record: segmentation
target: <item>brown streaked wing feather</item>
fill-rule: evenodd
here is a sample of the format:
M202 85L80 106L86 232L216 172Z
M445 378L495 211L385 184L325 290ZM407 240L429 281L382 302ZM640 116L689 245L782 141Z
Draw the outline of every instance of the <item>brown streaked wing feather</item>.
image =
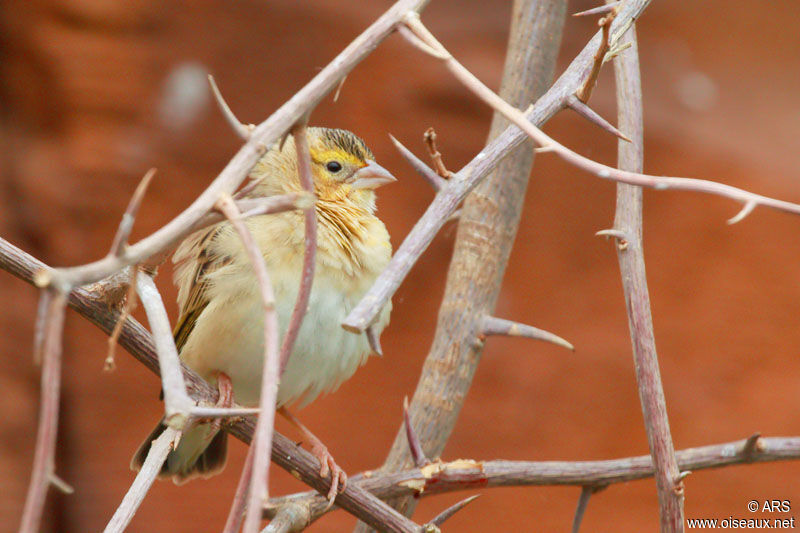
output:
M227 223L222 223L190 236L180 245L172 260L177 264L176 273L176 281L179 285L179 291L180 317L173 332L176 345L179 353L191 334L198 318L208 303L207 293L208 283L207 276L223 266L230 264L231 258L213 254L212 243ZM191 275L188 269L192 268Z

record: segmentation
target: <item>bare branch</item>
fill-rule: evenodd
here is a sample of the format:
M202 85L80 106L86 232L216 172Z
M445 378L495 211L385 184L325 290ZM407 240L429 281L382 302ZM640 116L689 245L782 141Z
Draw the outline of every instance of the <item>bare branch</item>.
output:
M337 506L346 510L363 521L375 527L381 527L393 532L418 532L419 527L368 492L356 486L349 486L337 495ZM330 481L319 476L319 464L316 458L279 433L274 434L272 456L274 462L314 489L323 492L327 490ZM70 292L68 302L70 306L97 326L107 334L111 333L118 317L118 311L108 305L108 295L120 291L105 290L93 291L88 288L77 288ZM158 375L159 365L152 335L133 318L129 318L125 323L118 342L148 369ZM51 271L50 267L0 238L0 267L32 285L38 273ZM193 371L184 366L182 368L189 392L196 401L214 404L219 393ZM246 443L250 443L255 427L254 422L248 418L225 427L232 435Z
M651 455L597 461L484 461L462 460L433 463L422 468L411 468L398 472L372 471L369 477L362 474L352 477L349 486L364 489L383 499L405 496L423 497L456 491L514 486L566 486L593 487L595 491L609 485L651 478L654 472ZM800 437L774 437L760 439L761 445L749 456L745 450L747 439L725 443L687 449L677 452L678 465L683 472L703 470L756 462L769 462L800 459ZM266 516L272 516L275 511L289 504L309 505L312 522L324 514L327 501L316 492L305 492L276 498L269 501L265 512Z
M395 146L401 154L422 177L438 192L448 182L441 177L434 171L418 158L407 148L402 144L393 136L389 135Z
M800 214L800 205L756 194L731 186L706 180L676 177L660 177L612 168L582 156L563 146L534 126L533 122L543 122L564 106L569 95L564 93L565 88L573 85L575 74L587 60L584 49L562 76L536 104L531 112L532 118L528 119L516 109L501 99L449 55L445 63L459 80L539 144L575 166L604 179L662 190L684 190L712 194L796 214ZM497 164L498 160L521 141L513 131L507 130L492 142L450 180L400 246L392 259L370 289L342 323L343 329L360 334L374 319L399 286L413 265L461 201ZM630 0L622 5L622 9L615 22L622 20L625 25L648 4L650 0ZM419 29L423 36L427 32L416 17L410 16L405 20ZM587 46L595 44L593 39Z
M251 169L269 148L277 141L330 91L338 84L340 80L396 29L398 22L410 11L421 11L429 0L399 0L349 45L307 84L266 120L256 127L245 144L217 177L190 206L166 225L151 235L128 247L124 258L112 256L81 266L54 270L44 282L66 292L73 287L100 280L127 266L144 262L150 257L175 244L188 234L197 221L209 212L222 194L232 194L243 181Z
M124 323L136 307L136 280L139 270L136 268L129 268L130 276L130 280L125 300L122 309L122 311L112 332L108 339L108 349L106 357L104 361L104 371L113 371L115 368L115 353L118 339Z
M278 377L283 374L296 341L309 304L311 290L313 283L316 263L317 241L317 215L315 207L311 206L304 210L305 237L304 242L305 247L301 279L296 300L287 329L280 348ZM300 122L292 128L292 135L294 139L297 157L297 166L301 185L308 194L314 194L314 185L311 170L311 157L309 149L305 122Z
M485 316L483 320L481 334L485 336L502 335L506 336L523 337L548 342L568 349L574 351L573 345L559 336L541 329L528 325L512 321L491 316Z
M161 468L179 435L178 431L168 427L152 444L145 460L135 479L122 501L104 530L104 533L121 533L126 529L159 473Z
M247 499L252 471L254 451L254 447L250 446L241 472L240 477L232 504L222 533L239 533L247 505Z
M239 121L226 102L221 93L214 79L213 75L209 74L208 77L209 84L218 106L227 122L238 136L245 141L249 139L252 132L255 128L255 125L251 124L246 125Z
M158 359L162 380L162 389L164 397L165 417L165 423L171 427L178 430L182 429L188 420L194 403L186 392L186 387L180 366L180 362L169 321L163 302L153 279L145 273L136 276L136 289L147 316L158 353Z
M48 297L46 317L43 325L41 396L39 419L31 478L25 502L19 533L35 533L39 531L48 489L54 479L61 379L62 336L66 301L65 294L55 293Z
M150 183L156 172L156 168L151 168L142 179L136 189L123 216L109 251L109 255L118 257L124 255L128 240L134 224L136 215Z
M260 506L268 498L269 456L272 446L274 418L279 376L280 360L278 342L278 321L273 288L264 258L250 231L241 219L241 214L229 195L222 195L216 205L229 220L238 233L243 246L249 256L261 293L264 316L264 357L260 401L261 412L258 419L254 441L251 445L255 448L249 490L248 501L243 530L244 533L257 533L261 517Z
M648 441L656 472L655 476L658 493L662 532L681 532L684 527L683 504L683 487L670 431L654 336L642 241L642 188L624 184L617 184L617 202L614 227L626 235L627 246L617 251L624 292L638 387ZM618 164L620 169L633 172L641 172L643 165L643 119L641 86L635 28L631 27L622 38L633 45L631 51L615 63L615 72L617 92L618 122L621 129L629 134L632 143L618 143Z

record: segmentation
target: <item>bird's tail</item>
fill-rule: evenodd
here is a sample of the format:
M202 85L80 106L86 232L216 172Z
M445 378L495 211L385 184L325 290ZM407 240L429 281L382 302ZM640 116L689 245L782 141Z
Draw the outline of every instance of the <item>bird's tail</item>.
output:
M227 455L227 433L219 430L211 423L200 423L185 430L181 436L178 446L168 454L159 474L159 478L170 478L178 485L196 477L208 478L220 472L225 466ZM132 458L130 465L132 469L137 471L141 468L154 440L167 428L162 420L140 446Z

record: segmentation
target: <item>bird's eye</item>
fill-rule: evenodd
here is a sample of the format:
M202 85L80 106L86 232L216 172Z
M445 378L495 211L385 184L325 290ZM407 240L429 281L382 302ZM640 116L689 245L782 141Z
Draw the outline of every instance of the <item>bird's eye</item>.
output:
M326 166L327 170L333 173L337 173L338 172L342 169L342 164L337 161L331 161L326 164Z

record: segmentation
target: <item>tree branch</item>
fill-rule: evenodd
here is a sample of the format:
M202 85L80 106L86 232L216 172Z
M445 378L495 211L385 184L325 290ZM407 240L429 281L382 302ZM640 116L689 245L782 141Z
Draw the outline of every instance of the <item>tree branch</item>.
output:
M379 527L392 532L418 532L419 526L398 513L374 496L359 487L348 485L346 489L337 495L337 506L375 527ZM116 278L74 290L68 295L67 304L109 335L119 317L119 310L108 303L118 301L121 284L118 278L124 274L118 274ZM318 460L283 435L276 433L273 438L272 459L276 464L316 490L327 494L331 479L320 478ZM153 373L159 374L158 359L152 337L148 331L132 317L124 323L118 343ZM32 285L37 272L51 270L48 266L0 238L0 267ZM218 392L188 367L182 366L188 394L198 402L213 404L217 400ZM250 443L255 425L251 419L244 419L224 428L245 443Z
M678 478L680 471L677 464L668 420L655 343L642 240L642 191L640 187L618 183L614 229L624 233L627 247L616 247L622 280L639 392L650 450L655 466L662 532L682 532L684 528L683 511L683 484ZM622 43L631 43L631 49L616 59L615 70L619 127L633 142L618 142L618 167L624 171L641 172L643 167L643 119L641 85L635 27L633 26L622 37Z
M497 168L464 200L444 297L440 307L436 333L410 406L410 420L427 457L440 457L454 426L482 352L483 343L462 341L476 339L483 332L485 316L492 315L519 222L533 160L532 146L529 141L501 161L496 161ZM514 1L511 33L501 89L502 94L518 105L526 104L544 92L552 77L566 8L562 0ZM449 216L477 182L467 185L480 170L470 164L447 181L429 209L394 256L391 262L409 260L408 245L420 231L432 230L431 222L440 226L445 222L432 220L431 214ZM401 426L382 469L387 471L403 469L413 464L405 432ZM507 128L508 121L496 114L489 136L492 140ZM409 515L414 510L416 499L405 498L393 504ZM472 161L478 167L497 143L493 142Z

